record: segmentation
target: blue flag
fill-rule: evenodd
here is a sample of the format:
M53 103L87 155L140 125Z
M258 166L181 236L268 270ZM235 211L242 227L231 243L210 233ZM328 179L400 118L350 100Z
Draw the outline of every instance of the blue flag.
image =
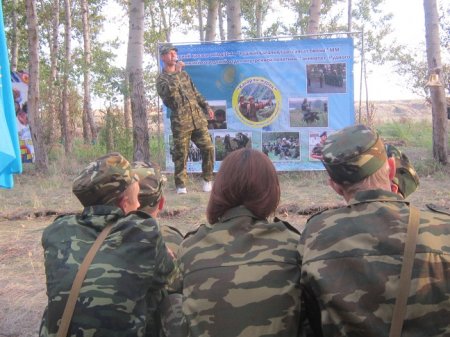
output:
M0 70L1 74L0 89L0 187L5 188L12 188L14 184L13 178L13 174L22 172L22 166L16 120L12 90L10 71L4 26L2 5L0 0Z

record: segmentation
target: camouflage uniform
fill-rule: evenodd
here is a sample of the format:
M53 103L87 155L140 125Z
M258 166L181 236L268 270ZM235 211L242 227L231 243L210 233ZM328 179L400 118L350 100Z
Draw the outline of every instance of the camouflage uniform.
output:
M177 269L167 286L161 303L159 307L159 311L161 322L160 336L168 337L179 336L187 336L187 328L186 321L182 313L182 294L172 292L179 288L181 283ZM159 166L154 163L137 161L132 163L133 171L138 175L140 189L139 194L140 210L145 212L152 213L155 208L159 206L159 202L163 196L163 189L167 179L165 175L161 173ZM184 237L179 230L174 227L163 225L159 227L166 245L173 253L177 252Z
M302 260L301 284L313 293L319 304L324 336L361 336L370 337L388 336L396 297L400 285L399 280L410 210L409 204L398 194L379 189L357 191L346 207L325 211L310 218L307 223L300 239L299 250ZM403 336L450 336L450 219L449 215L421 211L420 224L411 284L403 330ZM386 153L382 143L374 132L362 126L348 128L330 136L324 146L324 164L335 182L342 184L349 181L355 183L373 174L386 162Z
M183 277L183 311L188 320L191 336L231 337L236 336L296 336L298 333L300 302L299 280L300 274L297 246L299 233L289 225L279 221L272 223L258 219L245 207L241 206L229 210L221 217L221 221L213 225L201 225L197 231L187 236L182 243L178 256Z
M166 248L157 224L148 214L138 211L125 215L121 209L114 205L120 195L116 190L125 190L133 180L134 175L128 162L118 154L110 154L91 163L74 181L73 191L85 207L81 214L60 216L45 229L42 238L42 243L44 250L47 285L48 305L44 313L39 336L56 336L61 317L75 276L84 258L99 234L107 224L113 224L112 229L101 246L88 270L80 291L69 330L68 336L86 337L91 336L108 337L115 336L119 337L158 336L159 325L156 315L165 285L173 275L174 263Z
M170 119L173 138L173 146L172 157L175 168L174 178L177 187L185 187L187 179L186 166L190 139L200 149L202 157L202 176L205 181L211 181L213 178L214 150L210 135L208 131L208 124L206 116L209 107L205 99L197 90L187 72L184 71L169 73L163 70L158 76L156 84L158 93L164 103L171 111Z

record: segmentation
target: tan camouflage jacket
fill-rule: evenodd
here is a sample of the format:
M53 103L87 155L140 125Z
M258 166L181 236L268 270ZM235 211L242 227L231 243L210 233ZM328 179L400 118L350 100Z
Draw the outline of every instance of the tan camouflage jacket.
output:
M208 105L206 101L196 88L190 77L186 71L168 73L163 70L159 75L156 82L157 91L163 102L171 111L170 116L172 132L189 131L196 129L207 128Z
M183 311L189 324L191 336L239 337L270 336L297 336L299 321L300 299L299 281L300 275L297 247L300 234L288 224L281 222L270 223L265 220L258 219L241 205L226 212L219 223L212 225L201 225L197 231L189 235L182 243L179 253L180 267L183 278Z
M302 234L299 246L299 252L302 257L302 272L301 283L313 291L321 309L323 336L356 336L373 337L388 336L395 299L399 286L399 279L409 214L409 203L396 194L381 190L372 190L357 193L347 207L325 211L309 219ZM416 253L406 317L402 336L450 336L450 215L421 211L421 216Z

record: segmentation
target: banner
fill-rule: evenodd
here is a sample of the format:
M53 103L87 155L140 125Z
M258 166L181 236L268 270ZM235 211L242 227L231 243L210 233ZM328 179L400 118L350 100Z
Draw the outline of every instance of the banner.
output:
M215 149L215 172L219 167L221 162L229 152L244 147L251 147L262 151L267 154L278 171L323 170L320 160L322 144L328 135L338 129L354 124L353 55L353 39L315 39L276 41L229 42L197 44L176 44L179 59L186 64L185 71L187 71L198 89L206 99L215 112L215 119L208 124ZM174 167L170 153L171 141L169 112L164 106L165 139L166 145L166 169L173 172ZM195 145L191 144L187 166L188 172L201 172L201 155Z
M13 99L11 83L10 72L4 27L2 6L0 6L0 70L1 78L0 83L1 87L0 94L0 187L5 188L12 188L14 184L13 178L13 174L22 172L22 166L20 158L19 145Z

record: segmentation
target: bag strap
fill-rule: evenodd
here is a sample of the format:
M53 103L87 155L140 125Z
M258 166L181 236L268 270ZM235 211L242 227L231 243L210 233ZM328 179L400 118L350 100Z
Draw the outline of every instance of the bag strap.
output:
M97 238L94 243L89 250L82 263L80 266L73 283L70 292L61 320L61 322L57 333L57 337L66 337L67 335L70 324L81 287L86 275L88 269L92 262L92 261L101 245L107 236L110 232L112 228L112 224L108 224L102 231Z
M393 316L390 329L389 337L400 337L402 332L403 324L406 313L406 308L410 287L412 271L414 260L417 237L420 218L420 211L415 207L411 206L410 209L409 221L407 231L407 237L405 243L402 267L400 275L399 288L397 295L393 313Z

